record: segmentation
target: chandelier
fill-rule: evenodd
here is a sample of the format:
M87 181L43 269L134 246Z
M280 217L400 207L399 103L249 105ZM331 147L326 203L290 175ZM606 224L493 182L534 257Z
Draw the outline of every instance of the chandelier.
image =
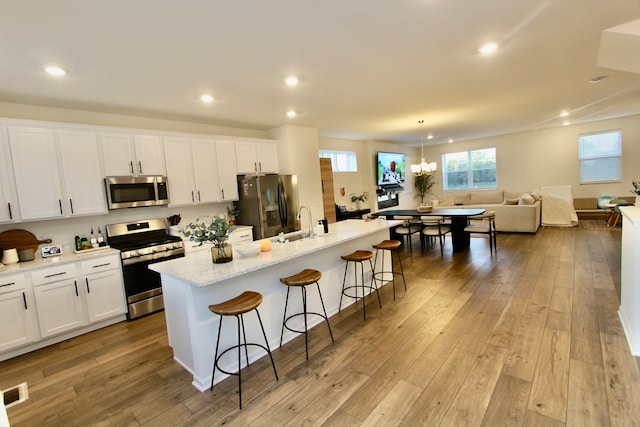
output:
M421 149L421 160L419 164L412 164L410 167L413 174L417 176L422 175L434 174L436 172L437 166L436 162L427 163L424 156L424 145L423 124L424 120L420 120L419 123L420 127Z

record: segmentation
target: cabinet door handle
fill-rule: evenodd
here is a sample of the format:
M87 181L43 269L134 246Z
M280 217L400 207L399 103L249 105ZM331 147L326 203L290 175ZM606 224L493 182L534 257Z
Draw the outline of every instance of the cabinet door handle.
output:
M200 190L198 190L197 192L198 198L199 203L201 200Z
M138 161L139 171L140 174L143 174L142 170L141 161Z
M8 282L10 283L1 284L0 287L10 286L15 284L15 282Z
M59 205L60 213L61 215L63 214L62 203L60 198L59 201Z
M193 202L195 202L194 191L191 191L192 201Z
M67 272L65 271L57 273L54 274L46 275L43 277L47 278L63 275L67 274Z
M261 172L262 172L261 163L262 162L258 162L258 171Z
M134 173L133 161L128 162L130 163L130 172L132 176Z
M24 307L26 311L28 308L27 303L26 296L25 292L22 292Z
M110 263L102 263L104 264L100 264L92 266L92 268L98 268L108 266L112 264Z
M87 293L90 293L90 290L88 278L85 278L86 284Z
M73 215L74 211L73 204L71 197L69 200L71 212Z
M224 193L224 189L221 189L222 197L223 201L225 198Z
M78 288L77 285L77 281L74 281L75 292L77 297L79 296Z
M13 219L12 214L11 203L9 203L11 202L7 203L9 214L9 219Z
M258 171L257 165L257 162L254 162L254 171L258 172L256 171Z

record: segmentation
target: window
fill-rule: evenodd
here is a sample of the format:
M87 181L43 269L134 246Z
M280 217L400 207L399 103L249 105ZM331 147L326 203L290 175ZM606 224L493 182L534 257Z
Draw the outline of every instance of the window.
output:
M621 157L622 153L621 146L621 131L617 130L588 134L579 135L579 153L580 175L580 183L588 183L614 181L621 181Z
M327 150L319 150L319 158L330 158L332 162L332 168L333 172L358 172L357 163L357 157L355 152L349 151Z
M463 152L444 154L442 157L444 189L449 190L472 189L488 189L497 187L496 174L496 148L485 149Z

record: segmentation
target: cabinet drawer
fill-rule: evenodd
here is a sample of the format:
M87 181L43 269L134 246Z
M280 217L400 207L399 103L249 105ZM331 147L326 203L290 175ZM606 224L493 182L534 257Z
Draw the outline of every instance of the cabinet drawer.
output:
M27 280L24 274L14 274L0 277L0 294L21 290L25 289L27 284Z
M51 283L67 279L71 279L76 277L76 271L75 264L71 263L69 264L63 264L58 266L45 268L34 271L31 274L33 285L36 286L48 283Z
M99 272L116 269L120 268L121 264L119 255L116 254L104 257L96 258L80 262L80 268L82 275L86 275Z
M230 234L229 241L232 244L240 244L251 243L253 240L253 236L252 227L240 229L234 231Z

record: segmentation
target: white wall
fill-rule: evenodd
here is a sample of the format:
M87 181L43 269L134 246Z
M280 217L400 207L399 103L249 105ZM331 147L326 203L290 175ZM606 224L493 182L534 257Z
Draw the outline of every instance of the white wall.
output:
M348 208L355 208L355 204L350 199L351 194L360 194L365 191L370 195L368 200L361 208L370 208L373 212L377 211L376 193L376 152L383 151L405 153L407 166L416 161L417 152L415 148L401 146L391 143L371 141L355 141L331 138L320 138L320 149L350 151L356 152L358 164L358 172L334 172L334 194L335 202L339 205L344 205ZM404 191L399 194L400 205L396 208L403 209L411 209L416 207L418 201L414 199L412 175L408 175ZM343 186L345 190L345 195L341 197L340 190Z
M428 161L438 162L437 184L433 188L433 192L442 194L442 154L492 147L496 147L498 189L521 190L542 186L571 185L574 198L596 197L605 194L617 196L634 196L628 191L633 188L631 181L640 180L640 116L636 115L622 118L514 134L449 144L425 146L425 155ZM580 134L595 132L620 129L623 131L622 180L615 183L579 184L578 139Z

